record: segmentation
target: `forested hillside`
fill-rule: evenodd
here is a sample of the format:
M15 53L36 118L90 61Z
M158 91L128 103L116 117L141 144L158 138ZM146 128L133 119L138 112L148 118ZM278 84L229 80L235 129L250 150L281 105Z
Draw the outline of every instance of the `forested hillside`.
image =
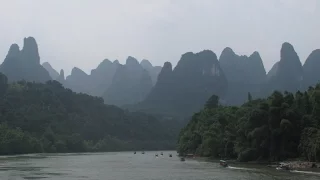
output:
M195 153L202 156L208 156L220 158L236 158L240 161L265 160L275 161L290 158L304 158L310 161L320 161L320 83L315 87L311 87L305 92L290 93L286 92L283 94L277 91L273 92L270 96L264 99L260 99L252 100L251 94L248 94L248 101L240 107L218 105L218 97L213 95L208 101L203 110L193 115L192 119L186 127L180 132L178 144L178 150L180 154L191 153Z
M44 84L21 81L8 84L8 78L0 73L0 154L34 153L37 152L71 152L94 151L134 150L149 149L171 149L174 147L178 130L177 124L169 122L159 121L154 117L141 113L131 113L114 106L105 105L102 98L94 97L84 94L80 94L73 92L69 89L65 89L61 84L56 81L49 81Z

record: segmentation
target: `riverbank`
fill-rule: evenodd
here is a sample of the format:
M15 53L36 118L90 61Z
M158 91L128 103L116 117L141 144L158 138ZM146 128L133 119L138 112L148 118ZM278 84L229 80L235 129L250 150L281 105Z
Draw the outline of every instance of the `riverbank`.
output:
M279 162L275 165L272 166L277 166L277 164L282 164L288 167L289 169L294 170L315 170L320 171L320 163L315 162L299 161L286 161L282 162Z
M244 162L240 162L235 159L231 159L229 160L225 160L227 161L229 165L236 165L234 166L241 165L247 165L245 166L255 165L268 166L266 167L274 168L278 167L282 164L284 164L289 167L290 170L298 170L311 171L320 172L320 162L311 162L299 160L295 160L279 161L272 161L274 162L266 161L254 161ZM219 162L220 159L204 157L197 156L199 157L192 157L192 159L202 161Z
M286 161L276 161L272 162L266 161L258 161L244 162L247 164L256 164L265 165L269 167L277 167L282 164L287 166L291 169L297 170L308 169L320 169L320 163L318 162L312 162L297 160L288 160ZM239 162L235 160L234 160L230 162L235 163L243 164L243 162Z

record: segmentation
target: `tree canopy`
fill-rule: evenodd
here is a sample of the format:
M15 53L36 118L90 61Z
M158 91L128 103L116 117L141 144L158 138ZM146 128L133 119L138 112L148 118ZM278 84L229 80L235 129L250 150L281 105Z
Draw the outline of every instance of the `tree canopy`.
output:
M121 109L115 106L105 105L102 98L90 96L86 94L78 93L73 92L69 89L64 88L61 84L56 81L49 81L45 83L40 83L21 81L8 84L5 76L0 73L0 154L32 153L35 152L66 152L99 151L132 150L147 149L173 149L175 143L177 128L173 122L165 122L146 114L138 112L129 112Z
M287 92L281 93L277 91L273 92L270 96L264 99L254 99L248 98L248 102L239 107L231 106L218 106L214 108L206 108L195 114L187 125L181 130L178 141L178 151L180 154L193 153L203 156L222 158L236 158L240 161L267 160L272 161L283 160L289 158L304 158L310 161L320 161L320 84L315 87L311 87L305 92L301 92L291 93Z

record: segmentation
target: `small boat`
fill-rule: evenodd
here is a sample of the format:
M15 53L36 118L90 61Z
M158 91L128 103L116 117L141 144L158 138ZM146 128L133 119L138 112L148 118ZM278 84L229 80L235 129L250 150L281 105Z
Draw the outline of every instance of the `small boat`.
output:
M184 157L180 157L180 159L181 161L185 161L185 158Z
M278 170L290 170L290 169L289 165L284 163L279 163L281 164L277 167L275 168Z
M162 157L163 156L163 152L161 152Z
M136 151L134 151L134 154L136 154Z
M188 158L194 158L196 156L193 154L186 154L185 156Z
M223 167L227 167L228 165L226 161L222 160L220 160L220 165Z
M169 154L169 157L172 157L172 154Z

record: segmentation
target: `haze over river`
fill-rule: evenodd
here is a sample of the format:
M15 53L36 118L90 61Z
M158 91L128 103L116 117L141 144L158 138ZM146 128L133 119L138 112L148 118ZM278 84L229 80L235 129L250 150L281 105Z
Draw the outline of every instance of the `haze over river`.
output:
M160 156L160 152L146 152L145 154L129 152L99 153L60 154L40 154L13 156L0 156L0 180L23 180L27 179L48 180L139 180L320 180L320 175L316 173L310 174L294 171L295 172L280 171L264 166L257 165L248 167L234 167L226 168L220 167L218 163L207 162L191 159L187 159L183 162L177 157L175 152L164 151L164 155ZM159 157L155 157L155 153L159 153ZM171 152L173 157L168 157Z

